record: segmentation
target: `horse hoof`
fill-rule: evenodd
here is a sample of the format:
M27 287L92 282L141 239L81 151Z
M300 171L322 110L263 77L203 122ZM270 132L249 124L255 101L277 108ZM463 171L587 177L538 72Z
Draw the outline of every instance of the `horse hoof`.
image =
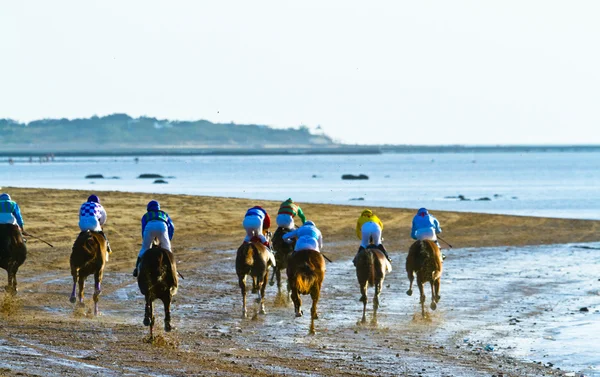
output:
M317 314L315 314L313 319L319 319L319 315Z
M247 313L245 310L242 314L242 318L244 319L247 318Z
M172 327L170 323L169 322L165 322L164 329L167 333L168 332L172 331Z
M408 289L406 293L408 296L412 296L413 291L411 290L413 289L409 289L409 291Z
M359 302L361 302L365 303L367 301L367 297L366 296L362 296L359 300Z
M69 303L73 303L73 305L76 301L76 297L75 296L71 296L69 300L71 302Z
M296 318L304 316L303 315L303 313L301 312L296 312L295 316Z
M436 310L437 306L435 302L432 302L430 306L430 307L432 310Z
M150 324L150 319L148 318L144 318L143 322L144 326L149 326Z
M271 286L272 286L276 283L274 281L270 281L269 284Z
M441 300L441 296L437 295L439 296L436 296L435 301L436 303L439 302L440 298Z

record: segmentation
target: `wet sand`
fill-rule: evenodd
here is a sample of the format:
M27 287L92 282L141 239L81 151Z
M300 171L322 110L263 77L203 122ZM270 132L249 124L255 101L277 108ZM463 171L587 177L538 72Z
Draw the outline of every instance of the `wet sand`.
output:
M426 320L421 319L417 296L405 295L408 284L403 268L414 210L371 208L384 220L384 239L393 260L394 271L387 277L377 324L357 325L362 311L352 260L358 244L353 228L361 208L300 203L308 218L314 221L324 234L326 254L335 262L328 265L315 336L308 336L308 317L294 318L292 305L272 287L267 288L267 314L256 319L241 319L241 299L234 268L235 252L244 234L240 224L246 209L259 203L273 215L280 203L223 198L107 192L97 192L109 215L105 229L114 251L106 268L100 305L101 317L91 317L91 283L86 292L87 310L75 310L68 300L72 283L68 259L77 232L78 208L91 191L5 188L21 206L27 231L55 245L54 249L30 238L28 259L18 272L19 293L16 299L0 295L0 348L4 356L0 362L0 375L159 375L163 376L204 375L348 375L467 376L490 375L517 376L562 375L557 363L540 355L534 364L522 346L546 335L543 329L552 329L554 317L570 316L574 304L593 306L598 280L591 278L599 262L594 250L561 245L569 256L569 269L555 262L563 254L554 247L539 248L525 245L600 242L600 221L550 219L435 211L445 233L441 235L455 247L447 252L440 305ZM153 343L144 342L148 330L142 325L143 301L131 272L141 242L139 221L150 199L156 199L172 217L176 227L173 245L184 279L173 304L172 318L177 330L167 334L160 331ZM162 309L157 305L158 328L162 323ZM583 263L591 267L582 272L576 268ZM305 313L310 305L310 298L304 298ZM532 325L540 329L528 334ZM493 351L483 349L489 343Z

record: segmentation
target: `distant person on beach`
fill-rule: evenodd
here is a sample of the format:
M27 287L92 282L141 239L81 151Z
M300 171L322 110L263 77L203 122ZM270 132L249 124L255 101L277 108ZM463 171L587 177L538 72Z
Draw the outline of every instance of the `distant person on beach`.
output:
M254 236L258 237L263 244L270 250L270 244L266 239L264 233L267 232L270 227L270 218L266 210L259 206L255 206L247 210L242 225L246 231L246 235L244 241L245 243L251 242L252 237Z
M154 239L157 238L160 247L171 252L171 243L174 233L174 225L168 214L160 209L160 205L158 201L152 200L147 205L147 213L141 218L142 232L142 246L138 255L135 268L132 276L137 277L139 269L139 265L144 252L151 247Z
M382 238L383 223L381 221L370 209L364 209L357 221L356 230L357 237L361 240L361 243L357 253L352 261L354 265L356 261L356 256L370 244L371 240L376 247L383 253L391 264L391 260L385 248L381 242Z
M4 193L0 195L0 224L11 224L18 225L22 233L23 231L24 224L22 217L19 206L15 201L13 201L8 193Z
M438 221L434 216L430 214L426 208L420 208L417 213L414 217L412 223L411 238L418 240L430 240L435 242L439 246L436 235L442 232L440 225Z
M104 237L107 243L107 250L109 254L112 253L109 243L106 236L103 231L102 226L106 223L107 217L106 211L100 203L99 197L95 195L90 195L85 203L82 204L79 211L79 227L82 232L87 230L99 233Z
M297 215L301 220L303 225L306 221L306 218L301 208L296 204L295 204L291 198L289 198L281 204L278 213L276 220L277 226L290 229L294 229L295 227L294 219Z
M287 233L283 236L283 240L287 242L291 242L294 237L297 238L296 244L295 245L294 252L302 250L314 250L319 252L323 246L323 238L321 232L315 225L311 220L305 222L302 226L293 231Z

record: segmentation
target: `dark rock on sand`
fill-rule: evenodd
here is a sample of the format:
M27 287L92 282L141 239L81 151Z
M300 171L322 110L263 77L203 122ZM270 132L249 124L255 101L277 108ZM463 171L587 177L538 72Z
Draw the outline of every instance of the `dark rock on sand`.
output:
M90 174L85 176L86 179L102 179L105 177L101 174Z
M476 199L476 201L490 201L492 200L488 197L483 197Z
M351 198L348 200L353 201L362 201L366 200L362 197L358 197L356 198Z
M161 179L157 179L152 183L157 184L166 184L169 183L165 180Z
M164 178L162 175L158 174L153 174L147 173L145 174L141 174L136 178L141 179L149 179Z
M369 178L367 175L363 174L357 175L349 174L345 174L341 176L343 180L368 180Z

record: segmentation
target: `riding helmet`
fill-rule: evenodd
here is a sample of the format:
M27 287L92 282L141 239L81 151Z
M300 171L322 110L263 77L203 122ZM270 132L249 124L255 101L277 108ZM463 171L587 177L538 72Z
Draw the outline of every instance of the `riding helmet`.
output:
M160 210L160 205L158 201L154 200L153 200L149 202L147 206L147 211L155 211Z
M312 226L314 227L315 225L313 221L307 220L309 221L307 221L302 225L307 226Z
M87 200L87 202L101 203L100 202L99 197L95 195L90 195Z
M4 193L0 195L0 200L11 200L11 198L9 194L8 193Z

